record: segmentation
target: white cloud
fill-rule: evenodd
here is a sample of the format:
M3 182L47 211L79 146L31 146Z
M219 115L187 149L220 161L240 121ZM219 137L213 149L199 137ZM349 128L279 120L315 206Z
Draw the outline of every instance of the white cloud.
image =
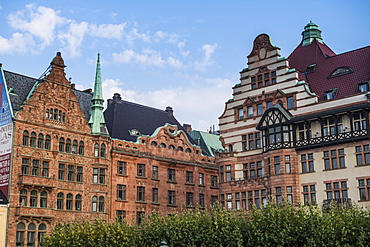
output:
M179 60L176 59L172 57L168 57L170 58L167 58L167 64L171 67L176 68L178 69L183 67L183 63Z
M222 113L224 109L224 104L231 96L231 87L234 83L230 79L216 78L204 78L194 77L193 80L198 81L205 81L201 87L194 87L166 89L157 90L153 91L141 92L130 90L124 90L120 87L124 84L118 80L108 79L103 82L103 93L106 99L111 98L115 93L119 93L122 99L164 110L168 106L173 107L176 117L181 124L186 123L192 124L195 129L202 130L208 130L211 124L217 126L218 124L218 118ZM213 86L219 84L224 86Z
M36 8L35 4L26 5L26 10L20 10L13 14L9 14L8 19L10 24L14 29L23 31L28 32L42 40L42 42L40 45L41 49L49 45L54 41L55 35L55 30L57 26L65 23L66 19L59 16L59 12L49 8L41 6Z
M0 53L14 53L12 52L19 53L25 53L34 52L33 48L35 45L35 43L31 34L26 33L26 34L17 33L13 33L11 38L9 39L4 38L0 36Z
M204 71L206 68L207 67L213 64L214 62L211 58L212 55L216 49L218 45L216 44L212 45L206 44L202 46L202 51L204 52L204 56L201 62L198 61L194 62L194 66L196 70L197 69L201 71Z
M85 22L78 23L74 21L70 22L69 30L66 32L60 32L58 36L58 37L62 42L66 46L61 51L65 52L67 57L76 57L81 55L80 51L80 47L83 41L85 34L88 32L89 28L89 23Z
M121 40L124 30L125 26L126 28L126 23L122 23L117 25L113 24L104 24L98 25L94 24L90 24L89 27L90 30L89 35L97 37L105 38L110 39L114 39Z
M149 43L151 42L151 38L149 34L149 32L145 33L139 33L137 29L138 28L132 28L126 35L126 40L128 43L130 47L134 46L134 41L137 39L139 39L147 43Z
M121 53L113 53L113 59L115 62L126 63L135 62L140 63L146 65L153 65L158 67L162 67L165 63L165 62L162 58L161 54L157 51L150 49L143 49L142 53L141 54L137 53L132 50L126 50Z

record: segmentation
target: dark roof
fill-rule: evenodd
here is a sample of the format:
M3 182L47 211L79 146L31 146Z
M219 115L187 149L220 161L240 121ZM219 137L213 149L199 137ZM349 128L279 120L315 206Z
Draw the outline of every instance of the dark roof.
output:
M24 104L28 96L32 89L38 81L38 79L33 78L4 70L4 74L10 98L10 100L12 103L14 113L20 110L22 105ZM74 89L72 89L76 96L79 102L81 109L85 114L86 118L89 119L91 107L91 102L92 94L87 92L81 91ZM39 81L42 82L42 80Z
M168 107L166 110L162 110L126 101L120 99L119 93L114 95L113 99L108 100L108 106L104 113L107 128L111 137L128 141L136 142L138 136L129 134L131 130L135 130L139 131L140 135L146 135L151 136L158 127L165 126L165 124L177 125L178 129L185 132L191 144L196 144L173 115L172 108Z
M37 79L18 74L4 70L4 74L7 86L7 89L9 93L10 100L12 103L12 105L14 113L15 113L20 110L20 108L24 103L29 93L37 81Z
M293 51L289 57L290 63L290 67L304 73L308 66L315 64L314 72L307 73L305 77L302 73L299 77L309 83L311 90L319 96L319 101L325 100L325 92L329 90L337 88L337 92L335 98L340 98L356 94L358 93L358 84L370 80L370 71L369 67L370 61L370 46L337 55L325 44L319 42L315 39L311 44L304 46L300 45ZM341 67L350 67L353 71L353 72L329 78L333 71Z

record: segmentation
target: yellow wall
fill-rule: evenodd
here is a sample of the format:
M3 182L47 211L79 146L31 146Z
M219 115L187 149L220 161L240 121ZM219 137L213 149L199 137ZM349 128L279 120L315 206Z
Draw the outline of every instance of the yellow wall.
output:
M6 236L7 228L7 215L8 205L0 205L0 247L6 246L5 245Z

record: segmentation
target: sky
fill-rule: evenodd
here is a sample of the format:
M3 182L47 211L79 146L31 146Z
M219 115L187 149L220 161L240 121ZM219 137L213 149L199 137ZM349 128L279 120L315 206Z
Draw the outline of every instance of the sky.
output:
M114 93L120 93L122 99L164 110L168 106L173 107L175 116L181 124L191 124L194 129L208 131L213 124L217 130L218 118L223 112L226 101L232 97L232 87L239 82L239 72L247 66L247 55L251 52L253 41L259 34L265 33L271 36L275 46L281 47L281 56L288 56L299 44L304 26L310 21L318 25L325 43L338 54L369 45L370 37L368 12L370 8L370 1L366 0L345 1L341 0L315 0L307 1L267 0L263 1L251 0L212 0L192 0L184 1L162 0L130 0L79 1L73 0L49 1L0 0L0 62L5 70L37 78L46 70L57 51L61 52L66 65L66 77L76 84L77 89L93 88L97 56L100 52L103 86L103 95L106 100L112 97Z

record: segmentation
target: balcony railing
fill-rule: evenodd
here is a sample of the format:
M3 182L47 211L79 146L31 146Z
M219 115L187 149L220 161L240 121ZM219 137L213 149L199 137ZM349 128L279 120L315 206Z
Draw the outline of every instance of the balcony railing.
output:
M368 130L364 129L360 130L358 130L350 132L347 132L331 135L316 137L308 139L296 141L295 146L298 149L304 148L308 146L316 146L321 145L325 143L336 142L344 142L359 139L363 139L364 137L368 137Z

